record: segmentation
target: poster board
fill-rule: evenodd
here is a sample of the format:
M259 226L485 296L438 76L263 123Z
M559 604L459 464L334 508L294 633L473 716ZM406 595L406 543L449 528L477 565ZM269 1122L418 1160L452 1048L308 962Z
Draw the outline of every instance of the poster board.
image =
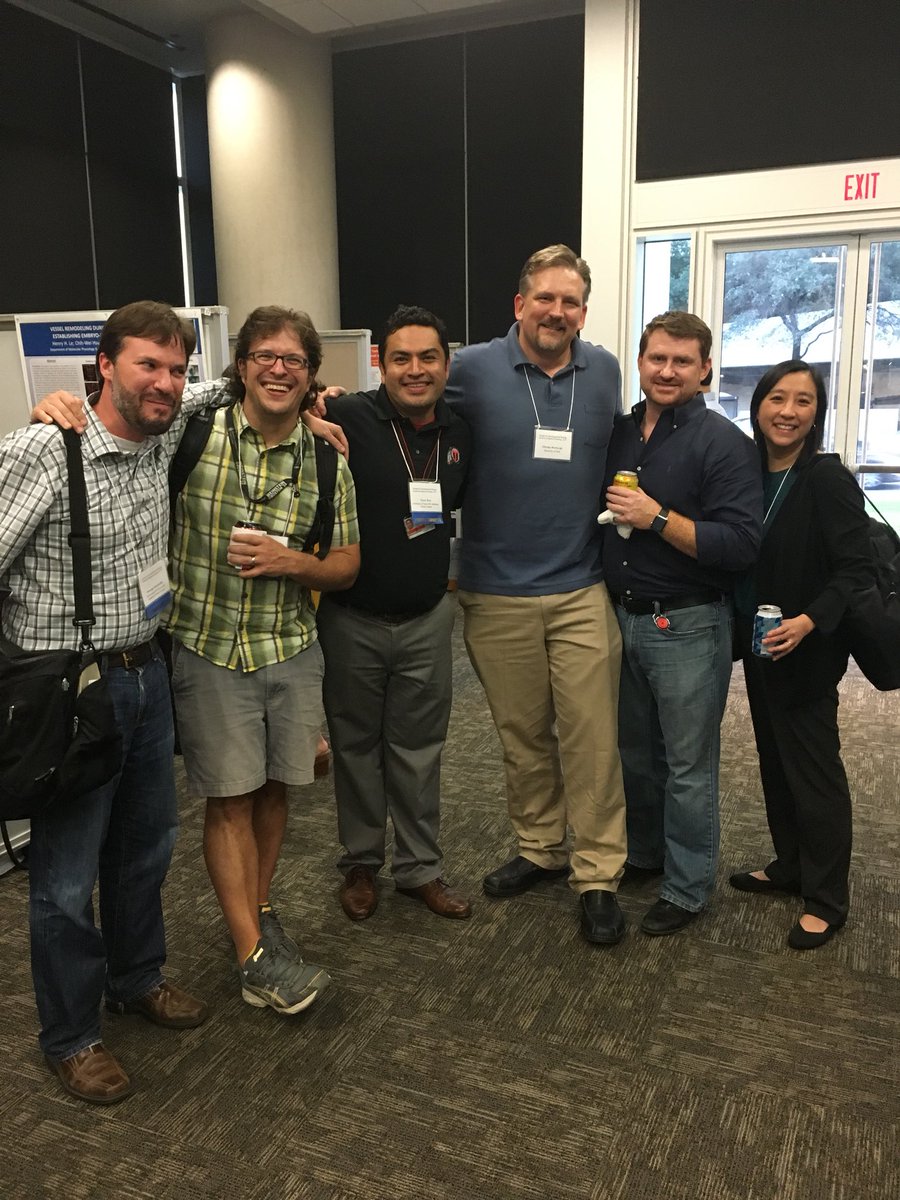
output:
M104 322L113 310L79 312L16 314L14 319L20 362L29 412L41 397L51 391L63 389L83 398L100 389L96 366L97 345ZM188 363L188 382L195 382L218 377L228 362L227 307L206 307L176 308L177 313L193 322L198 343Z

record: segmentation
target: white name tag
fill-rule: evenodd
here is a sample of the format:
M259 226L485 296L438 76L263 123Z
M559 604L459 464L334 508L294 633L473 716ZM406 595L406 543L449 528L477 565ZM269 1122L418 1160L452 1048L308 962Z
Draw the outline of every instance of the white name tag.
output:
M440 483L432 481L410 481L408 485L409 490L410 514L413 523L417 525L426 523L437 524L443 524L442 507L442 499Z
M148 619L154 617L171 603L172 593L165 559L161 559L142 570L138 577L138 584L141 597L144 607L145 615Z
M571 430L560 430L535 427L533 458L540 459L562 461L570 461L572 454L572 444L573 434Z

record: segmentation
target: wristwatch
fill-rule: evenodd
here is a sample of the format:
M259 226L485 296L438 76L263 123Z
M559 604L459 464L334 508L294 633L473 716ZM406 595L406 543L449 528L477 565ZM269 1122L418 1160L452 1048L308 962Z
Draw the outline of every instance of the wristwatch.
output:
M669 509L663 506L657 515L653 519L649 528L658 534L662 534L667 524L669 513Z

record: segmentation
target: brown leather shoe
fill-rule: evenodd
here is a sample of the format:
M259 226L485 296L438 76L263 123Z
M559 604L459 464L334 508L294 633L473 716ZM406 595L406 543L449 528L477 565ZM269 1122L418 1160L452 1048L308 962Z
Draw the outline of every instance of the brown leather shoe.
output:
M354 865L349 868L339 889L339 899L344 911L349 918L356 921L367 919L375 911L378 901L375 872L370 866Z
M440 916L459 919L469 918L472 913L471 902L463 893L451 887L440 877L423 885L412 888L397 888L398 892L425 903L430 910Z
M150 992L127 1002L106 1000L107 1011L122 1014L139 1014L157 1025L179 1029L197 1027L209 1017L209 1007L202 1001L192 996L173 983L165 980Z
M58 1076L65 1090L70 1094L89 1103L102 1104L112 1104L123 1100L134 1091L134 1085L118 1061L101 1043L97 1043L64 1060L58 1060L46 1056L47 1063Z

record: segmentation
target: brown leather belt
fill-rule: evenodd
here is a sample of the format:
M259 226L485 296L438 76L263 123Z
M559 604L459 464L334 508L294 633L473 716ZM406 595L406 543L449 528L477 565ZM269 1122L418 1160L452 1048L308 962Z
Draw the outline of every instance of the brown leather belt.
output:
M149 641L127 649L105 652L100 656L106 669L119 667L129 670L137 669L145 665L153 658L156 647L155 640Z

